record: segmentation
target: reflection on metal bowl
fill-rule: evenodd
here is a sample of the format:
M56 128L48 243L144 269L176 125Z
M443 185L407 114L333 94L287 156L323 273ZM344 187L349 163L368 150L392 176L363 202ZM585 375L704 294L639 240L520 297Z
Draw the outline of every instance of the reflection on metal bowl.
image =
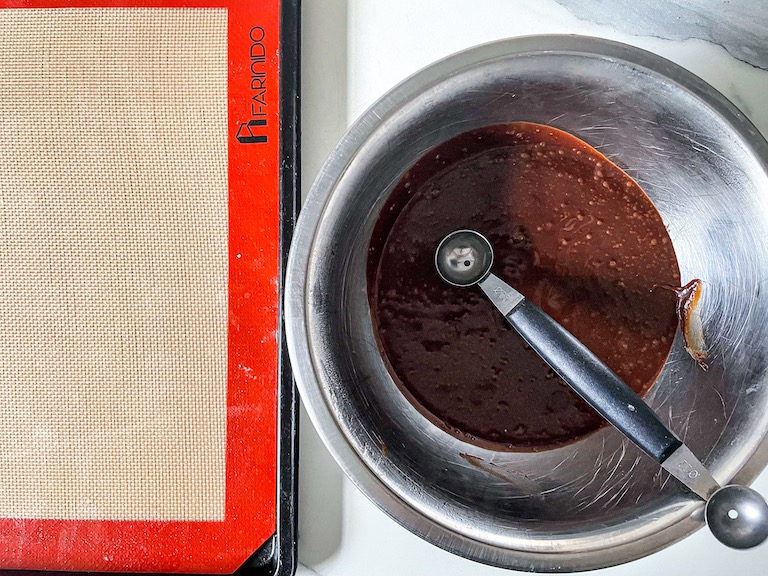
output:
M704 373L688 357L679 338L647 402L711 469L718 482L750 482L768 460L765 438L768 427L768 293L761 284L768 275L768 145L741 113L720 94L684 69L648 52L605 40L567 36L521 38L484 45L447 58L414 75L385 95L355 123L329 158L305 202L290 254L285 310L290 353L299 387L313 422L341 466L359 488L398 522L436 545L480 562L522 570L569 571L609 566L644 556L685 536L703 525L703 505L616 431L606 428L568 446L536 453L495 452L464 443L433 425L403 397L387 371L372 331L366 288L366 253L379 210L399 178L426 151L460 133L486 125L517 120L549 124L580 137L618 164L645 189L664 219L677 253L683 279L701 278L705 284L700 309L710 348L710 370Z

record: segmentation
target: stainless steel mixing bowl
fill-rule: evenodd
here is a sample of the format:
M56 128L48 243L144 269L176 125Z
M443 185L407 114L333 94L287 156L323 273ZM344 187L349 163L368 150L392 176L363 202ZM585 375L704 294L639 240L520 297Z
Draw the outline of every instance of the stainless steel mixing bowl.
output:
M572 445L538 453L495 452L465 444L431 424L405 400L386 369L373 335L366 292L366 253L374 221L395 183L424 152L464 131L494 123L519 120L549 124L575 134L603 152L640 183L659 209L674 242L684 281L697 277L705 282L701 313L710 347L710 371L700 370L677 342L660 378L646 399L660 416L710 468L718 481L750 482L768 459L764 438L768 429L768 286L768 144L732 104L693 74L656 55L618 43L586 37L544 36L520 38L484 45L447 58L412 76L380 99L349 130L326 163L305 202L290 252L285 309L288 341L295 374L311 419L344 471L368 497L398 522L436 545L480 562L523 570L574 571L622 563L653 552L691 533L703 524L702 504L613 429L605 428Z

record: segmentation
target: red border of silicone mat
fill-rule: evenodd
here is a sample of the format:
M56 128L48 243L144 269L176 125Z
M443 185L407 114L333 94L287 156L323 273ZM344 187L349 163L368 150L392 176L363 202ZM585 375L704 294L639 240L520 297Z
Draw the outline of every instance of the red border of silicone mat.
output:
M229 296L226 488L226 510L224 522L181 522L0 519L0 569L33 569L91 571L232 573L276 531L276 507L278 345L277 341L279 257L279 98L278 63L280 0L220 0L175 2L146 0L132 1L0 1L0 8L125 7L176 8L228 8ZM267 88L267 125L262 131L268 138L268 144L242 145L235 138L239 124L251 118L250 31L255 25L265 29Z

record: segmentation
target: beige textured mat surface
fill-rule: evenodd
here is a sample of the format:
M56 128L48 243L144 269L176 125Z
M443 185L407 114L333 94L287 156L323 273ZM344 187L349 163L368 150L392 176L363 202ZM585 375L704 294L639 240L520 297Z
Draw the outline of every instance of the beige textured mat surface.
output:
M19 518L186 520L221 520L224 514L227 359L227 12L219 9L78 9L24 10L0 10L0 516Z

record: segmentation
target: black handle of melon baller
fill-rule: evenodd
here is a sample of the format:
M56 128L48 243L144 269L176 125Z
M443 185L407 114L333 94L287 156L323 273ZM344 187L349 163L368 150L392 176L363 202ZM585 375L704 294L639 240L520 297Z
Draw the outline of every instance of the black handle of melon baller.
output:
M564 381L609 422L697 495L706 501L720 487L706 468L682 441L676 437L649 406L607 366L583 344L542 310L527 300L517 291L489 272L477 283L488 298L526 342L537 352ZM768 538L768 520L765 527Z
M507 320L530 346L538 353L557 374L601 415L659 463L663 462L683 444L660 420L653 410L601 360L564 328L538 307L527 300L523 300L506 316Z

